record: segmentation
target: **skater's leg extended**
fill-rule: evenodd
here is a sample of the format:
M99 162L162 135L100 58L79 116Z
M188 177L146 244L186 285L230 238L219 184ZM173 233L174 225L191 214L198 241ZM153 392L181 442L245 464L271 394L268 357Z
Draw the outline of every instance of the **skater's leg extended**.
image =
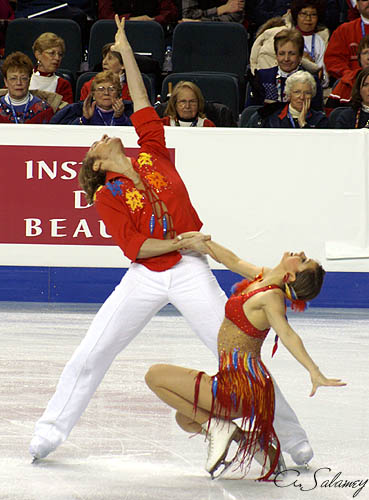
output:
M99 384L116 356L134 337L166 302L166 297L153 292L152 288L145 284L144 279L140 274L138 282L136 274L128 271L122 281L104 304L94 319L85 337L64 369L55 392L42 416L36 424L35 433L30 446L31 455L38 458L42 458L52 451L66 439L86 407Z

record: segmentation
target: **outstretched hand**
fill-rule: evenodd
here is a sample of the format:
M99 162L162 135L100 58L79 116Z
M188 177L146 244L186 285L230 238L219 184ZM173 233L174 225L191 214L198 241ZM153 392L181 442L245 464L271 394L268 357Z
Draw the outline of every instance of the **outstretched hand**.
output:
M322 386L331 386L338 387L344 386L348 385L340 380L342 379L329 379L324 376L320 371L319 371L311 375L312 389L310 395L310 397L314 396L318 388Z
M125 20L124 16L120 21L118 14L115 15L115 20L117 28L117 31L115 35L115 42L113 46L111 47L111 51L120 52L125 46L129 45L128 42L125 32Z

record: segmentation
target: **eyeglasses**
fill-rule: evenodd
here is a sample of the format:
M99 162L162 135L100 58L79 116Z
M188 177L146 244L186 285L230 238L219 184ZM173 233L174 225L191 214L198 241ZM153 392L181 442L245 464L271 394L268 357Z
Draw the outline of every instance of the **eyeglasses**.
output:
M310 91L292 90L291 93L293 95L296 97L304 96L305 97L310 97L312 96L312 92Z
M63 52L54 50L45 50L43 52L52 58L57 58L55 57L62 58L63 58L64 55Z
M180 107L184 108L187 104L192 107L194 107L198 105L198 101L195 99L191 100L181 100L177 101L177 105Z
M318 17L318 15L317 13L313 13L304 11L302 11L297 14L301 16L301 17L314 19Z
M95 89L95 92L102 94L104 94L106 93L110 95L116 93L117 91L117 89L113 86L106 87L102 86L100 86Z
M26 76L12 76L8 78L7 77L7 81L13 84L20 82L21 83L27 83L30 79L30 77Z

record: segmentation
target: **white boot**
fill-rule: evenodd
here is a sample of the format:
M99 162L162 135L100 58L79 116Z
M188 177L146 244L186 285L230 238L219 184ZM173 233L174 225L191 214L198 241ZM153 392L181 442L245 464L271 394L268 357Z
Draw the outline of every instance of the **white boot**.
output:
M232 422L221 419L212 418L208 428L208 421L201 425L205 433L207 432L207 438L209 442L208 449L208 455L205 468L211 475L225 458L232 441L238 430L238 426Z
M33 458L33 461L44 458L50 453L56 449L50 441L36 435L32 439L29 447L29 451Z
M300 443L289 450L290 455L294 462L298 465L303 465L307 466L308 462L312 459L313 455L313 451L310 445L307 441L303 441L305 442Z

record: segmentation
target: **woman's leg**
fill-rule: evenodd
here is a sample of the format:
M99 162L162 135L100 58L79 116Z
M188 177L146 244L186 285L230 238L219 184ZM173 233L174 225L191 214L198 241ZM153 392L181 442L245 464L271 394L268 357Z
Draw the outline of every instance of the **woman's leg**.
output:
M173 408L177 410L176 420L184 430L198 432L202 430L206 432L209 443L206 470L212 475L227 454L230 445L233 439L237 439L240 431L235 423L218 419L212 419L208 425L212 403L212 380L207 374L203 374L201 378L196 412L193 407L194 401L195 387L198 371L171 365L160 364L151 366L144 379L150 388L160 399ZM238 418L240 414L234 414L231 418Z
M150 367L145 377L146 384L161 400L176 410L183 416L182 421L184 424L186 418L191 422L201 425L209 419L212 402L211 379L207 374L203 374L201 379L197 409L195 414L193 409L196 378L199 372L198 371L173 365L161 364L157 364Z
M186 432L188 432L194 434L200 433L202 430L202 426L193 419L194 418L189 418L184 415L178 411L177 411L175 416L176 420L177 423L179 427Z

